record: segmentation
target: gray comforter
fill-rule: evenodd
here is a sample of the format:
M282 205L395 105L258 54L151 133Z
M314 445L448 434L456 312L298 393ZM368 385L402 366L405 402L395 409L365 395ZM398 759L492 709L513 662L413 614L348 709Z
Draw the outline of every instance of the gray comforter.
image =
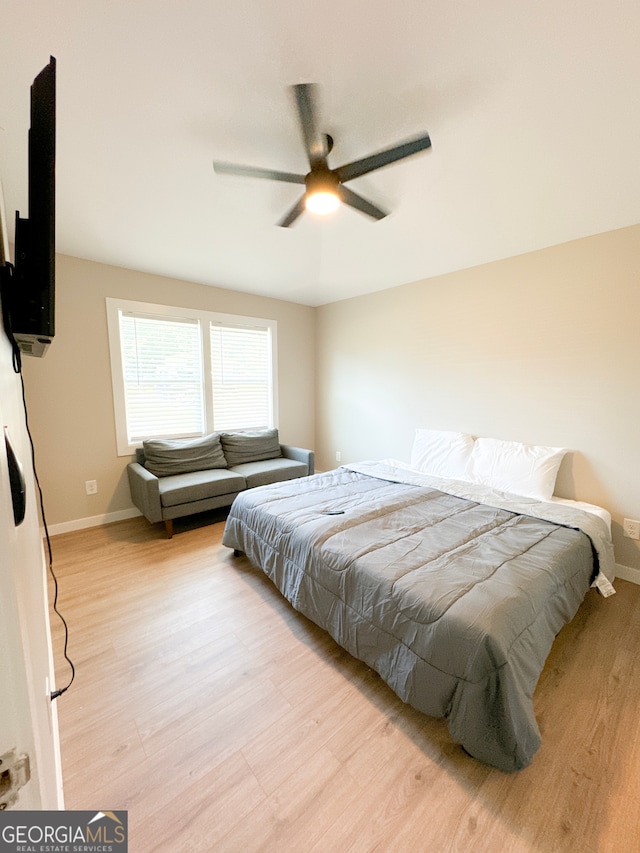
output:
M294 607L331 634L342 647L377 671L402 700L429 715L446 718L452 737L473 756L508 772L529 765L541 741L533 707L533 692L556 634L575 614L597 572L597 555L591 539L582 531L412 483L393 481L342 468L324 474L250 490L237 496L226 523L222 544L243 552L266 573Z

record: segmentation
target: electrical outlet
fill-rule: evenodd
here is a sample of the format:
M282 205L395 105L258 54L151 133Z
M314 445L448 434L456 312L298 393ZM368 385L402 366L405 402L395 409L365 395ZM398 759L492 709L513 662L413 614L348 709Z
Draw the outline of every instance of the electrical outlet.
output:
M91 495L96 494L98 490L97 485L97 480L90 480L85 482L86 495Z
M339 462L341 461L341 453L340 451L336 451L335 458L336 456L336 461Z
M625 518L623 521L623 533L625 537L637 540L640 539L640 520L634 520Z

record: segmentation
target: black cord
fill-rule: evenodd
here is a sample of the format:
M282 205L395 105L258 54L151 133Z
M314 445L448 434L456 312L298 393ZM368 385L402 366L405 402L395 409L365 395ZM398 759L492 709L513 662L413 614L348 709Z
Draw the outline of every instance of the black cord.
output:
M54 590L53 609L63 624L65 633L63 654L71 669L71 676L67 686L52 692L50 696L51 702L69 689L75 677L75 667L68 654L68 647L69 631L67 623L57 606L58 596L58 581L53 568L53 559L52 548L45 514L43 494L37 473L35 461L35 449L28 421L28 414L25 391L24 380L21 371L15 371L20 373L23 403L25 415L25 424L31 448L31 454L34 477L38 490L40 507L48 553L48 567L54 583ZM20 358L18 350L18 363ZM16 363L14 358L14 370Z

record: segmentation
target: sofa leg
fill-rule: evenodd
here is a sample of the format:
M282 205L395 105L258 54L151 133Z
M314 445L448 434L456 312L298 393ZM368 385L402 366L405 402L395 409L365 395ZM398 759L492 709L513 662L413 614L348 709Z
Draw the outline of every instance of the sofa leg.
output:
M165 519L165 525L167 537L169 539L171 539L173 535L173 520L171 519Z

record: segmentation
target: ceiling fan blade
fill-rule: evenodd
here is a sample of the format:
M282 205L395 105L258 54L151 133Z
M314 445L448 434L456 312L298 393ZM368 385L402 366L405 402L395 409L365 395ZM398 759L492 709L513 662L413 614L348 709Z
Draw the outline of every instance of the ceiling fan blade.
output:
M288 227L295 222L305 209L305 200L306 194L303 195L289 211L277 224L280 227Z
M397 161L413 155L432 146L429 134L425 134L406 142L381 151L359 160L344 165L334 170L341 182L348 181Z
M301 127L308 157L311 168L326 164L327 151L327 137L318 130L317 121L316 97L317 87L312 84L296 84L293 88Z
M216 173L267 179L292 183L305 184L305 176L293 173L285 172L257 167L244 166L224 162L214 161L213 168Z
M350 189L344 186L339 186L337 193L343 202L377 220L380 220L389 214Z

